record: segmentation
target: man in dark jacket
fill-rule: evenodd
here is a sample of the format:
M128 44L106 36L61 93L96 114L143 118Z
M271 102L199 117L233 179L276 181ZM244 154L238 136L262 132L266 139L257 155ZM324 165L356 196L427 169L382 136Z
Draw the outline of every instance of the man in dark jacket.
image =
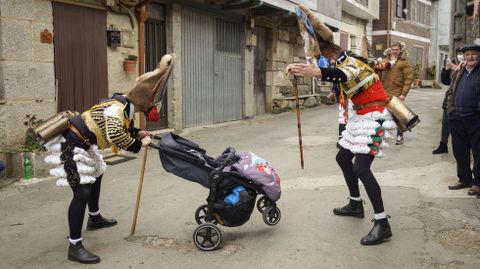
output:
M447 102L447 95L448 91L445 92L445 97L442 104L443 115L442 116L441 133L441 137L439 145L436 149L432 151L432 154L439 154L448 153L448 138L450 134L448 125ZM452 77L452 74L460 68L460 64L463 63L463 55L462 48L458 47L455 51L456 51L456 57L453 61L447 60L444 65L441 71L441 80L442 84L446 85L450 85Z
M480 195L480 112L480 69L479 65L480 61L480 45L476 44L468 44L461 49L464 54L465 64L453 74L449 89L447 93L447 103L448 123L452 138L452 145L454 156L457 162L457 170L458 182L449 186L449 190L454 190L471 187L468 191L468 195ZM472 172L470 165L471 151L473 154L474 163Z

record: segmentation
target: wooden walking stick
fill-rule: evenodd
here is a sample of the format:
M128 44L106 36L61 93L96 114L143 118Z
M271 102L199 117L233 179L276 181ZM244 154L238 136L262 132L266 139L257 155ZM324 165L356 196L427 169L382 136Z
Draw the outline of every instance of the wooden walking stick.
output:
M301 165L301 169L304 169L303 149L302 136L301 127L300 114L300 110L299 95L297 82L298 80L297 76L294 75L292 81L293 86L295 93L296 113L297 119L298 135L299 141L300 161Z
M143 181L146 163L147 157L148 147L144 147L144 153L141 171L138 188L135 207L133 220L131 230L131 236L134 235L135 231L138 213L138 209L139 207L141 194L143 185Z

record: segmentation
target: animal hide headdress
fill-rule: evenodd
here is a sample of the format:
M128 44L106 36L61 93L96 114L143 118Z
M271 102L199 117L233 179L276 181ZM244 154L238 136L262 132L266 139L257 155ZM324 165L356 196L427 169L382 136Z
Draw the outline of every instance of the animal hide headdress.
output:
M333 33L309 8L301 4L296 8L297 19L299 27L300 33L305 43L305 53L307 57L314 57L318 58L321 54L329 59L333 59L340 47L333 43Z
M146 73L137 78L135 87L127 93L126 97L129 100L144 113L148 113L158 105L161 103L167 89L167 82L172 70L175 61L176 55L172 53L164 55L155 70Z

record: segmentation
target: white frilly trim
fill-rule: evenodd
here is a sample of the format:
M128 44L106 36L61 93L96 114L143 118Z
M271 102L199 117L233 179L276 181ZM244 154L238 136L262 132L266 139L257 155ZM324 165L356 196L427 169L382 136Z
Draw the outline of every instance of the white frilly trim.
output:
M386 120L382 123L382 127L387 130L393 130L397 128L397 127L396 123L392 120Z
M354 136L368 136L375 135L376 133L376 128L366 128L356 129L351 128L345 130L349 131L348 132ZM347 123L347 128L348 128L348 125Z
M67 176L65 169L64 170L63 165L61 165L51 169L49 171L50 175L51 175L57 178L66 178Z
M347 123L347 127L349 130L366 129L371 129L375 130L377 128L381 126L379 123L373 120L365 119L358 120L356 119L352 119Z
M376 128L383 127L385 130L381 144L377 147L377 152L375 156L380 158L384 156L384 149L387 149L389 146L387 142L388 139L393 137L389 130L395 130L397 127L392 116L385 108L383 112L376 111L361 115L355 114L349 118L346 126L346 130L342 132L342 138L339 142L339 145L355 154L369 154L371 150L368 144L372 144L374 140L370 137L377 134ZM376 121L378 120L384 120L381 124Z
M95 162L93 175L94 177L98 177L103 174L106 170L107 168L107 164L104 162L103 157L100 153L97 146L95 145L96 146L92 146L89 150L89 152Z
M50 152L61 152L61 143L66 141L64 137L61 135L59 135L57 136L48 142L44 145L46 149Z
M352 144L369 144L373 143L371 136L354 136L347 131L343 131L342 133L342 137L346 139L345 140L351 143Z
M81 154L76 154L75 156L74 154L73 160L77 162L81 162L84 163L89 166L94 166L96 161L91 158Z
M87 151L81 148L76 147L72 150L74 154L73 159L76 163L77 169L80 179L80 184L90 184L95 182L97 177L101 176L106 170L107 166L103 159L103 157L100 153L97 146L91 146ZM67 175L60 158L61 152L56 150L61 148L61 143L66 141L62 136L58 136L45 145L51 154L45 158L45 162L56 166L49 171L51 175L57 178L56 186L69 186L67 179Z
M49 164L56 165L61 165L62 163L61 159L60 158L61 153L52 153L52 154L45 157L44 161Z
M364 145L358 144L353 144L347 141L343 138L338 141L340 146L350 151L355 154L367 154L370 152L370 148L365 144Z

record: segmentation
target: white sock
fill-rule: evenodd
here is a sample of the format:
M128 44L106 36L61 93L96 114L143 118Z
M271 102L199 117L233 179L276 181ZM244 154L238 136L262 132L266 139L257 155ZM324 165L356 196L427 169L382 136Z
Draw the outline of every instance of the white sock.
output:
M381 212L383 213L374 214L374 219L377 220L387 218L387 214L386 216L385 212Z
M83 238L81 237L78 239L73 239L69 238L68 240L71 244L75 245L79 242L82 241Z
M95 216L100 214L100 210L99 210L95 212L89 212L88 214L91 216Z
M363 200L359 197L355 197L349 196L350 201L351 200L357 201L361 201Z

